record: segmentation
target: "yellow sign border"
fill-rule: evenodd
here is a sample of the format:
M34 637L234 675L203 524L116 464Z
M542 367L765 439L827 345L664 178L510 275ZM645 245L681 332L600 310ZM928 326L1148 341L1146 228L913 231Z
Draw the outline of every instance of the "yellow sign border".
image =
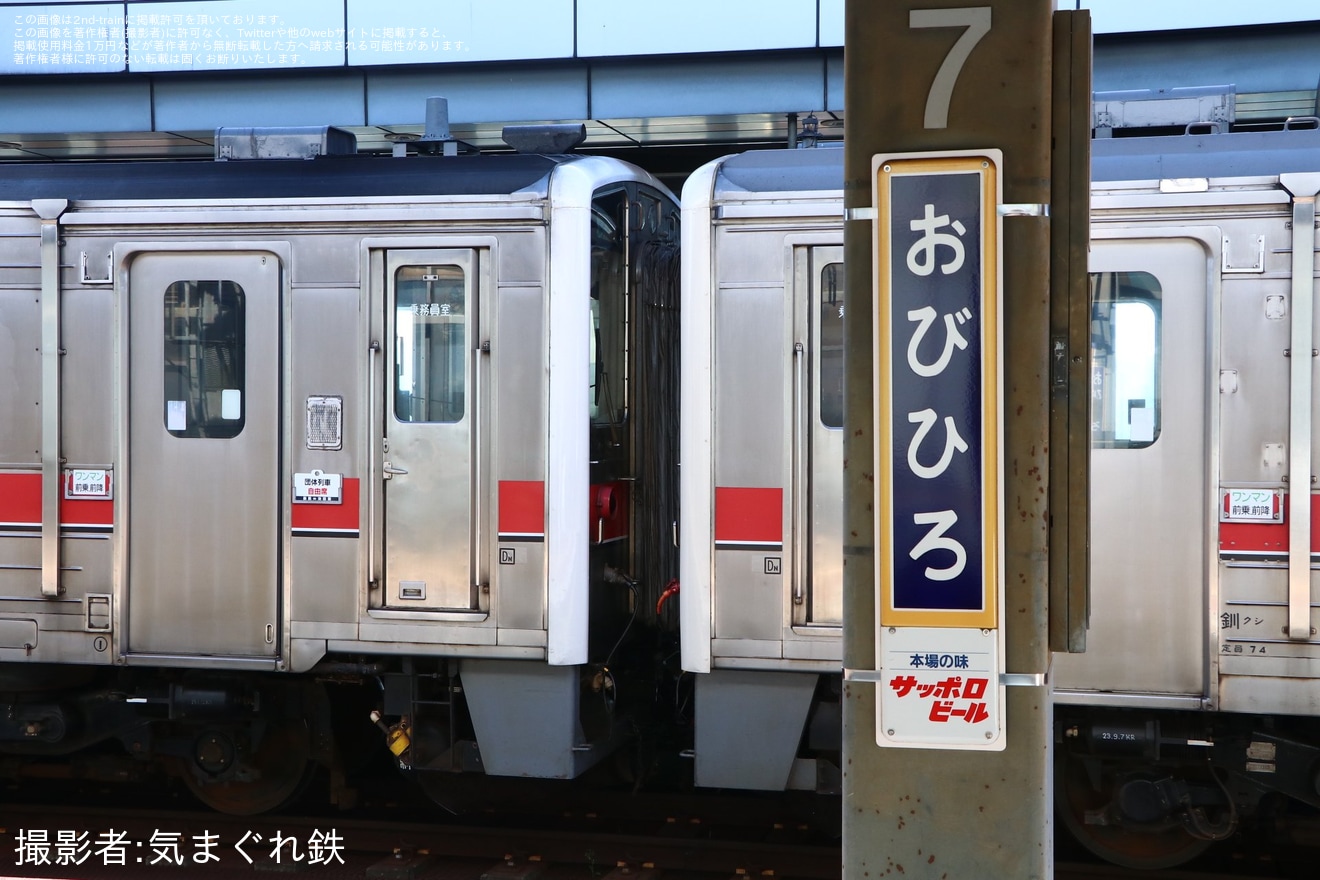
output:
M875 344L873 364L876 504L877 626L953 627L994 629L999 626L1003 580L1002 529L1002 330L1000 294L1002 276L1000 203L1002 154L998 149L973 152L878 154L872 160L872 193L876 214L873 239L873 327ZM981 224L982 272L981 296L982 492L983 518L982 541L982 591L984 607L979 611L906 610L893 607L894 579L892 484L892 391L889 367L892 353L891 298L891 199L887 182L901 175L959 174L976 173L981 179L982 220Z

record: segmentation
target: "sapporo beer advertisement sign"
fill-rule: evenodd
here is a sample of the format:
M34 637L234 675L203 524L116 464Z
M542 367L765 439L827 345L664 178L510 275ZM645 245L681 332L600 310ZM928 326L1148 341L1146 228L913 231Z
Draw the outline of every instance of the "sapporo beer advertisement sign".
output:
M876 742L883 746L1002 750L1001 539L1002 501L1001 332L1000 151L971 153L880 154L873 158L875 221L874 262L877 575L877 660L881 673Z

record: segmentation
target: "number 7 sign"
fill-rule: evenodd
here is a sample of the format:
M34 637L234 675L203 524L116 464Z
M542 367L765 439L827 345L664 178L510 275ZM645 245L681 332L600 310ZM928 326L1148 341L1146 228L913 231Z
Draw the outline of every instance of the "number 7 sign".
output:
M970 54L979 41L991 30L991 7L969 7L948 9L923 9L910 11L909 24L910 29L962 27L966 29L953 45L937 72L928 92L925 108L924 127L928 129L942 129L947 127L949 107L956 82Z

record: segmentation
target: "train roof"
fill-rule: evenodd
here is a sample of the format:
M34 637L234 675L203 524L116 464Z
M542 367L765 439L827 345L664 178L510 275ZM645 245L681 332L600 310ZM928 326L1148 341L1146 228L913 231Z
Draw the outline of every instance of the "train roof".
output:
M844 152L840 144L837 146L790 150L785 149L751 151L731 156L721 163L715 187L717 195L731 195L739 191L752 192L797 192L842 191Z
M218 161L90 162L0 163L0 201L28 201L33 199L108 200L246 199L417 196L469 196L491 194L508 194L528 189L545 194L547 177L556 165L582 157L513 154L448 157L424 156L401 158L358 155L297 159Z
M1320 171L1320 128L1273 131L1242 131L1224 134L1198 134L1152 137L1104 138L1092 140L1092 180L1101 182L1190 178L1221 178L1275 176L1282 173Z
M1320 171L1320 127L1315 128L1146 137L1101 138L1092 140L1092 180L1098 182L1153 180L1176 178L1219 178L1275 176L1289 172ZM720 164L715 185L716 198L727 197L737 198L740 193L839 192L843 186L844 149L833 148L761 150L732 155Z

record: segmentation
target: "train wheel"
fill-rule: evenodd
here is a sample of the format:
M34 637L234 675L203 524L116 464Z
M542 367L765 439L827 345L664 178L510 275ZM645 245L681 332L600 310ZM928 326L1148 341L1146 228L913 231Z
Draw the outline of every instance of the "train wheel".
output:
M1102 776L1105 782L1099 790L1095 787L1083 760L1059 750L1055 764L1055 811L1061 822L1078 842L1091 853L1113 864L1134 869L1165 869L1182 865L1203 853L1214 842L1190 836L1181 826L1147 830L1114 824L1099 824L1087 821L1087 813L1103 811L1113 797L1107 786L1109 776Z
M482 785L487 778L484 774L464 773L455 765L455 757L448 751L452 746L447 725L435 719L421 718L416 720L412 728L412 773L421 790L429 800L451 814L458 815L479 811L482 805Z
M311 737L306 723L301 720L269 722L257 748L250 753L239 756L232 740L220 731L205 731L195 739L191 763L181 775L188 788L203 804L221 813L242 816L262 814L277 809L299 793L310 776Z
M430 801L452 815L459 816L473 812L473 794L471 780L461 774L441 772L419 772L416 777L419 787Z

